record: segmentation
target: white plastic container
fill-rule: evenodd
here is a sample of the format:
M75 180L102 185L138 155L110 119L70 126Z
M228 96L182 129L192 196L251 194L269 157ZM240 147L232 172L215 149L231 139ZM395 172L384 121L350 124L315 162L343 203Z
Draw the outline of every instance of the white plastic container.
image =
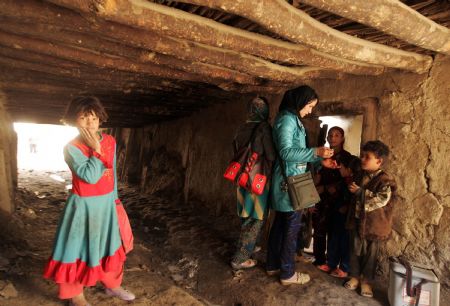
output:
M414 306L416 301L414 297L408 297L406 290L406 269L402 264L391 261L390 264L390 270L388 295L388 299L391 306ZM439 306L440 288L439 280L433 270L416 267L411 263L412 271L412 286L416 285L424 278L427 282L421 286L421 293L419 302L419 306Z

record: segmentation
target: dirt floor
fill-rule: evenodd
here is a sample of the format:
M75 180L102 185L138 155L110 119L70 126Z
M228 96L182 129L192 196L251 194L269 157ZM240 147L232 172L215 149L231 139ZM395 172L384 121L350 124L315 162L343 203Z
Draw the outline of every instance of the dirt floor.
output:
M376 287L374 299L364 298L342 286L343 281L331 277L319 271L311 264L299 263L296 270L309 272L313 281L305 285L284 287L274 277L265 276L263 265L265 255L263 250L254 256L262 263L256 268L240 273L233 273L228 265L233 249L233 244L238 235L238 226L230 226L229 218L215 218L201 213L201 209L148 195L140 195L132 187L122 186L119 190L120 197L125 204L131 220L135 236L135 250L128 256L123 286L136 293L137 299L131 304L138 305L363 305L388 305L386 294L386 282L380 281ZM19 190L16 198L17 210L12 219L1 215L0 250L0 305L64 305L57 297L57 288L53 283L42 278L42 270L51 251L52 242L60 214L63 208L71 175L66 172L50 172L26 170L20 173ZM92 305L121 305L126 303L117 299L108 297L103 293L102 286L86 289L87 298Z

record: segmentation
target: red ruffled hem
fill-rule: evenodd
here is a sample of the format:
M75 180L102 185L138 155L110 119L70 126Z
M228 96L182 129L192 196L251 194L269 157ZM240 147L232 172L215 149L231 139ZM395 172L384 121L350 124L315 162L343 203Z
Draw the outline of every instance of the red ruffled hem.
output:
M123 263L126 259L126 255L122 246L111 256L107 256L101 259L99 265L94 267L89 267L86 262L79 260L75 263L63 263L50 258L44 270L44 277L48 279L52 279L57 283L73 283L78 282L86 286L94 286L97 282L102 280L104 276L104 273L118 270L122 268Z

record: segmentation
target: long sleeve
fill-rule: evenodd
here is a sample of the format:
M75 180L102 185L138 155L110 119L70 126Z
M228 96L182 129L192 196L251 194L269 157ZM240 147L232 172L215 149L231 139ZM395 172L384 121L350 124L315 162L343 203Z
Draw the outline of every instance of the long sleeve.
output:
M392 195L391 187L389 185L385 185L377 192L373 192L367 189L364 190L364 208L365 212L370 212L376 209L378 209L383 207L387 205Z
M293 136L297 128L297 124L296 119L290 116L284 116L278 124L278 130L276 134L278 142L278 148L280 156L283 161L290 162L315 162L318 158L315 154L315 148L299 148L293 145Z
M94 184L98 182L106 168L104 164L101 160L94 156L88 158L77 148L75 146L68 144L64 149L64 157L66 162L71 170L82 180L90 184Z

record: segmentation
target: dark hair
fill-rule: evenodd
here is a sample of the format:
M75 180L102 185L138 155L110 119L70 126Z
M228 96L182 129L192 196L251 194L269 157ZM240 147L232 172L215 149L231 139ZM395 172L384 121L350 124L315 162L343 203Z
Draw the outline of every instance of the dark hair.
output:
M357 156L351 155L346 155L346 156L342 158L339 160L339 164L344 166L346 168L350 168L350 169L354 175L360 172L361 172L361 161Z
M61 121L65 124L74 125L79 114L87 114L94 113L99 119L100 123L107 122L108 116L102 104L98 98L94 96L78 96L72 100L69 104L66 109L65 115Z
M341 127L335 126L331 128L330 128L328 132L329 133L334 130L338 131L343 137L345 137L345 133L343 129Z
M298 115L298 112L302 109L309 103L313 100L318 100L318 96L316 92L310 86L304 85L299 87L286 91L284 95L281 103L279 107L279 111L287 110Z
M389 149L387 145L382 142L378 140L374 140L376 141L369 141L363 145L362 150L362 151L371 152L378 158L387 158L389 154Z

